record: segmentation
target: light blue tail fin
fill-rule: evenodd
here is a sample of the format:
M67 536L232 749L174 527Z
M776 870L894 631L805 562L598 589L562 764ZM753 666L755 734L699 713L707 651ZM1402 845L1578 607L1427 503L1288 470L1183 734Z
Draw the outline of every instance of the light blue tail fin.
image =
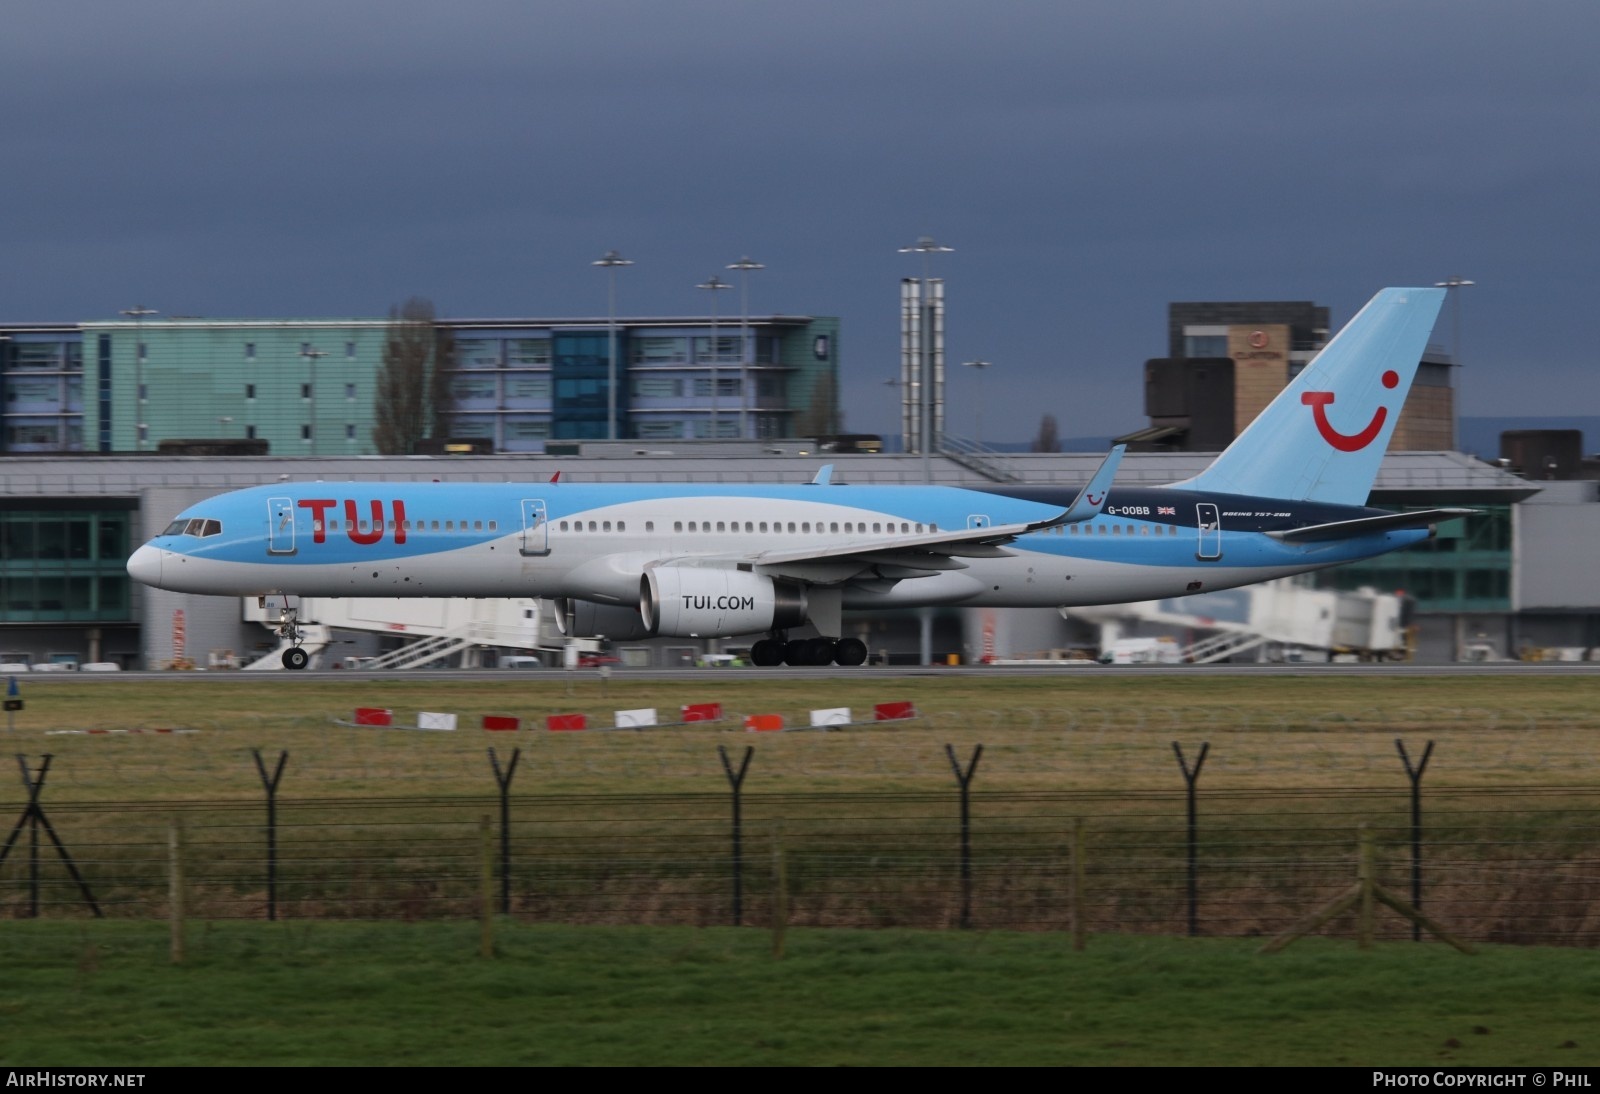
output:
M1444 288L1385 288L1374 297L1206 470L1176 488L1353 505L1365 504L1445 296Z

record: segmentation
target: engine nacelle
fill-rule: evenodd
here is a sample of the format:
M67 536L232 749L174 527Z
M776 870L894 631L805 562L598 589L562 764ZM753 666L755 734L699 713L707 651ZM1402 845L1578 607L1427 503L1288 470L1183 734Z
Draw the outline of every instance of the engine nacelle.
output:
M631 608L613 605L604 605L582 600L566 600L556 614L561 634L570 637L602 637L613 640L633 640L652 637L654 632L645 623L639 612Z
M641 617L656 634L680 637L729 637L803 625L807 617L805 586L796 582L777 580L740 569L686 566L665 566L648 569L641 580Z

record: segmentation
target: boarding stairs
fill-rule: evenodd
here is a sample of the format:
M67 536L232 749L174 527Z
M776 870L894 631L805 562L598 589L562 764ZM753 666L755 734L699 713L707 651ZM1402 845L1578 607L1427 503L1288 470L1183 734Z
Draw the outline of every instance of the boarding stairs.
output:
M997 483L1015 483L1023 481L1023 477L1006 466L1003 455L988 449L970 440L949 434L940 437L939 451L941 455L972 472Z
M1185 662L1200 664L1215 663L1262 646L1269 641L1268 635L1247 631L1224 631L1204 638L1182 649L1181 656Z

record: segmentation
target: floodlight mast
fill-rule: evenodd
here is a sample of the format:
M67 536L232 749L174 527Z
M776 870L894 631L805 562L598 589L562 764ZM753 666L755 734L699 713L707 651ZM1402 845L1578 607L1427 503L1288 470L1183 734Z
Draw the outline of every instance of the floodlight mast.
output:
M749 392L748 369L753 356L750 347L748 310L747 276L749 272L762 270L766 267L744 255L738 262L728 265L727 269L739 271L739 281L741 297L740 380L740 434L742 439L749 439L748 413L750 404Z
M591 264L606 269L608 277L608 334L609 338L608 359L607 438L614 442L617 438L616 420L617 416L617 339L616 316L616 272L618 268L630 266L635 263L624 258L615 250L609 250L599 259Z

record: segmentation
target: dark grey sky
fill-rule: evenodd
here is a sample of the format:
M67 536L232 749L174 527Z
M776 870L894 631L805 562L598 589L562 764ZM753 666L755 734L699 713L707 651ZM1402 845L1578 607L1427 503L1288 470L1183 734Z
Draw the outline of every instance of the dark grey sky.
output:
M611 247L638 263L618 277L621 313L704 314L710 305L695 285L745 253L769 266L751 279L751 309L841 316L847 428L894 432L898 278L921 272L898 248L927 233L957 249L934 264L947 281L952 431L972 433L976 377L953 363L984 357L985 439L1026 439L1051 412L1065 435L1110 433L1142 424L1141 361L1164 352L1165 303L1201 299L1309 299L1331 306L1338 326L1380 286L1473 278L1462 308L1465 413L1598 414L1593 313L1600 302L1600 6L1590 1L1163 0L1102 2L589 0L580 3L249 0L56 3L14 0L0 38L0 319L106 318L137 302L169 314L224 316L376 315L417 294L450 316L604 314L605 275L588 264Z

